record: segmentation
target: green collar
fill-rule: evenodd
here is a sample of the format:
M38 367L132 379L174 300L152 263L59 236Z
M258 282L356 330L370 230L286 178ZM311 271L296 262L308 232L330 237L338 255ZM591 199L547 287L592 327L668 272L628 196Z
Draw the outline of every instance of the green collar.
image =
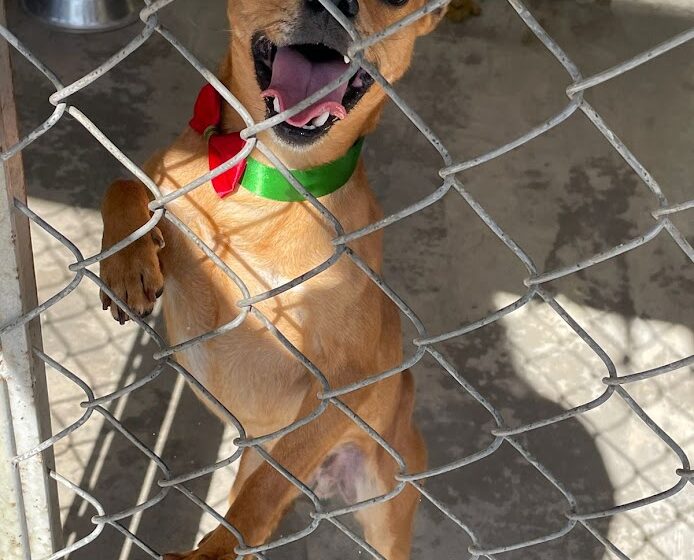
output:
M315 197L319 198L333 193L346 184L354 172L358 163L364 141L362 137L351 147L345 155L329 163L312 168L301 170L291 170L290 172L305 189ZM290 183L279 170L249 157L246 163L246 168L240 183L242 187L256 195L271 200L286 202L298 202L306 200Z

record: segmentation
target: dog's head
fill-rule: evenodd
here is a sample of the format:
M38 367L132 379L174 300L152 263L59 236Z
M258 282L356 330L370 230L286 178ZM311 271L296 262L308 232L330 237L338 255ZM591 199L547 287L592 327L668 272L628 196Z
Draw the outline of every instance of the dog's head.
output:
M346 73L350 66L346 55L351 42L349 34L318 0L229 0L229 11L232 33L232 88L257 121L292 107ZM375 124L386 94L363 69L357 69L347 82L301 112L275 127L272 134L285 146L304 150L333 137L345 144L370 131ZM416 38L434 28L443 13L441 8L368 48L364 56L391 83L399 79L409 67ZM361 36L365 37L382 30L426 4L426 0L332 0L333 5L347 18Z

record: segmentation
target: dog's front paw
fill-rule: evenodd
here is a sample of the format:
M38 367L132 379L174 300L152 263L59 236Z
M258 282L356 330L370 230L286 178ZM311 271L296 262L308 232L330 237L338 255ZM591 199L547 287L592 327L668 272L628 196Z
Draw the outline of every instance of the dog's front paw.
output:
M237 556L234 552L226 553L216 552L201 545L201 548L187 553L171 553L163 555L163 560L236 560Z
M237 556L235 552L233 552L237 542L226 529L222 527L218 527L209 533L202 539L198 545L198 549L187 553L171 553L163 555L163 560L236 560Z
M233 553L222 556L213 556L204 553L200 551L195 551L185 554L166 554L163 556L163 560L236 560L237 556Z
M152 231L119 252L101 262L100 278L116 296L126 303L130 309L141 317L146 317L152 313L156 300L163 294L164 280L159 259L159 252L164 246L164 239L159 229L155 227ZM110 308L112 317L122 325L129 320L128 315L102 290L100 295L104 311Z

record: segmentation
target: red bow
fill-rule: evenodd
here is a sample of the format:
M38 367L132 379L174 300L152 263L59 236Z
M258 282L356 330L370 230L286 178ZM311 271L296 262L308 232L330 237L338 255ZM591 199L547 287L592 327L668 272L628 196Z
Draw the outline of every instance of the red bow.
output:
M224 134L218 133L222 118L222 96L208 83L201 90L195 103L193 118L189 122L190 127L202 136L208 137L208 153L209 169L213 170L237 155L246 146L246 141L241 138L239 132ZM236 191L246 169L246 163L245 158L232 168L213 179L212 184L220 199Z

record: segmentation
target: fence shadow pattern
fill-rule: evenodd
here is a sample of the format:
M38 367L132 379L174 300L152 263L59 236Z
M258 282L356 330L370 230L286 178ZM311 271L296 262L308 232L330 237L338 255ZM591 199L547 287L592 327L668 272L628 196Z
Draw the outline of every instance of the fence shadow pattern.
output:
M94 414L99 414L156 465L160 472L157 495L120 512L106 512L97 499L55 471L49 475L94 506L93 532L48 558L57 560L99 538L106 525L111 526L155 559L162 556L120 523L160 503L170 492L179 492L233 533L239 541L236 555L266 558L267 552L310 535L322 523L332 524L373 558L384 558L340 519L345 515L394 498L409 484L471 538L470 557L494 560L506 553L559 539L581 525L618 559L629 557L596 528L593 522L668 499L694 483L694 472L685 451L647 415L626 389L629 384L674 372L694 364L694 355L650 370L620 375L609 355L543 286L547 283L577 272L637 248L662 235L670 236L693 263L694 249L672 221L675 214L694 208L694 199L671 205L660 185L584 97L585 92L694 39L694 27L622 63L587 78L520 0L506 0L522 21L566 71L570 79L566 107L519 138L468 161L456 162L439 138L363 56L364 50L431 12L446 6L448 0L434 0L390 27L363 38L330 0L319 0L352 37L349 69L333 82L293 107L258 124L217 78L161 24L157 13L174 0L148 0L140 15L144 28L133 40L104 63L76 81L66 86L6 28L0 25L0 35L41 72L56 87L49 99L55 110L46 121L0 155L3 161L20 152L68 114L84 126L89 133L153 193L150 221L107 251L87 257L67 238L23 202L15 200L15 209L70 250L76 261L68 267L75 275L68 285L33 310L0 326L0 335L24 325L70 294L85 279L94 283L111 297L157 346L157 365L149 374L111 394L98 398L86 382L45 353L35 349L36 357L84 390L83 416L55 436L13 458L16 465L45 450L81 427ZM644 234L568 266L540 272L531 259L471 195L456 175L516 149L563 123L576 112L583 113L640 178L653 197L653 226ZM368 72L441 156L440 187L414 204L358 230L346 232L336 218L294 178L278 158L257 138L257 134L295 115L349 79L361 67ZM164 38L214 87L245 122L243 150L228 162L164 197L156 184L72 102L71 96L98 79L156 34ZM404 300L349 247L348 243L413 215L449 195L459 195L526 268L525 294L512 304L474 322L445 333L431 334ZM263 153L334 231L332 256L322 264L279 287L253 297L239 277L175 215L169 204L233 167L255 149ZM512 429L507 427L501 414L436 348L436 344L463 336L498 320L537 300L546 302L605 365L604 390L597 398L556 415ZM397 367L345 387L331 387L322 372L299 352L254 305L288 291L316 276L346 256L390 298L417 331L416 352ZM676 483L670 489L600 511L585 511L569 490L521 444L519 435L572 418L599 407L612 398L622 399L630 409L681 461ZM148 233L164 218L177 227L238 286L244 298L238 302L240 313L232 322L172 347L104 285L90 268ZM472 454L422 472L409 472L404 460L383 438L341 400L344 395L398 374L419 362L427 354L437 361L458 385L486 409L496 425L491 445ZM322 386L317 410L276 432L251 439L232 412L227 410L184 368L174 360L172 355L235 329L252 313ZM465 467L494 453L504 443L508 444L564 496L567 505L562 529L521 542L505 543L482 542L475 533L475 519L459 519L444 503L422 485L426 479ZM397 462L399 469L394 488L385 495L337 509L326 510L313 492L267 452L263 445L316 419L329 407L335 407L369 435ZM192 472L175 473L106 409L108 404L147 385L167 370L185 378L238 430L237 447L230 457ZM248 547L239 531L185 485L234 463L249 446L301 491L313 505L310 524L297 532L258 546Z

